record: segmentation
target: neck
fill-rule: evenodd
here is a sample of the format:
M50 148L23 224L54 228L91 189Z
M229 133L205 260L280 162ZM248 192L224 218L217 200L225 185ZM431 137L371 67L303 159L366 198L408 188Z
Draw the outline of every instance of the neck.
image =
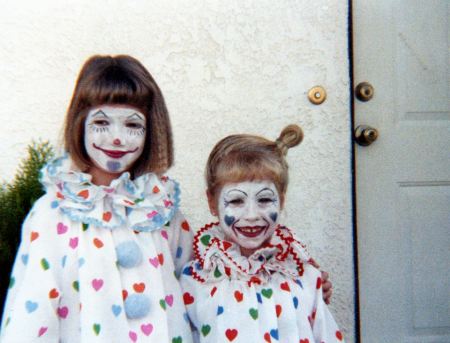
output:
M95 167L91 167L87 172L92 176L92 183L98 186L109 186L114 179L119 178L117 177L121 175L117 173L108 173L100 169Z
M248 258L250 256L258 249L248 249L241 246L240 249L241 255L242 255Z

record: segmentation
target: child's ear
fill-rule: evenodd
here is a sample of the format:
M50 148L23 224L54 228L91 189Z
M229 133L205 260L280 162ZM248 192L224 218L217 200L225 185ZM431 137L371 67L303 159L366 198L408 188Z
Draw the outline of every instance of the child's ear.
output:
M208 200L209 210L210 208L210 213L214 216L218 216L217 205L216 200L215 202L215 198L208 189L207 191L206 189L206 195Z

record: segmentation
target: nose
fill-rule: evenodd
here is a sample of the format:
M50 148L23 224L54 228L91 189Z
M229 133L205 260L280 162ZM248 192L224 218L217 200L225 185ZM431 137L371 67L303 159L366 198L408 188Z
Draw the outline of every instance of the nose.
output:
M121 144L121 140L118 138L117 138L113 140L113 144L117 146L120 146Z
M259 218L259 212L257 206L257 205L252 202L250 202L247 208L246 220L250 222L257 221Z

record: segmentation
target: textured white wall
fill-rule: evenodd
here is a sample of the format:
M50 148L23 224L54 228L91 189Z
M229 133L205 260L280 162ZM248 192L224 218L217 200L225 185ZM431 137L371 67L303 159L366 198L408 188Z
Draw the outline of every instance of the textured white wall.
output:
M354 318L354 300L352 251L350 141L349 84L347 54L347 2L338 0L228 1L123 1L59 0L19 1L13 2L1 1L0 26L0 137L2 144L0 159L0 179L10 180L29 142L36 138L49 139L57 145L64 116L77 74L82 64L90 55L126 53L137 57L152 73L164 93L171 114L176 150L176 165L169 173L181 182L183 192L182 207L193 227L197 227L214 218L209 216L204 195L203 170L208 154L215 142L230 133L249 132L276 139L283 126L296 122L304 128L305 139L302 145L290 151L288 157L291 168L291 181L286 204L286 224L295 228L324 269L330 272L335 289L332 310L348 341L353 342ZM317 84L323 85L328 93L328 100L320 106L311 105L305 96L308 89Z

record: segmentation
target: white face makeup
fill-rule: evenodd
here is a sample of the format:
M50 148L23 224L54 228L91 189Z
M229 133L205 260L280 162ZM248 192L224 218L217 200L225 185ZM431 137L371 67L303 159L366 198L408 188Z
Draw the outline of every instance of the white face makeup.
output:
M242 253L247 252L251 253L260 247L271 237L275 230L280 212L280 200L278 192L273 182L263 181L258 181L252 182L248 181L239 183L227 184L221 189L218 201L218 212L220 224L225 233L227 238L239 245Z
M143 151L146 134L146 120L145 115L133 108L122 106L100 106L89 111L85 123L85 134L84 143L88 155L96 167L108 173L120 173L128 170L139 157Z

